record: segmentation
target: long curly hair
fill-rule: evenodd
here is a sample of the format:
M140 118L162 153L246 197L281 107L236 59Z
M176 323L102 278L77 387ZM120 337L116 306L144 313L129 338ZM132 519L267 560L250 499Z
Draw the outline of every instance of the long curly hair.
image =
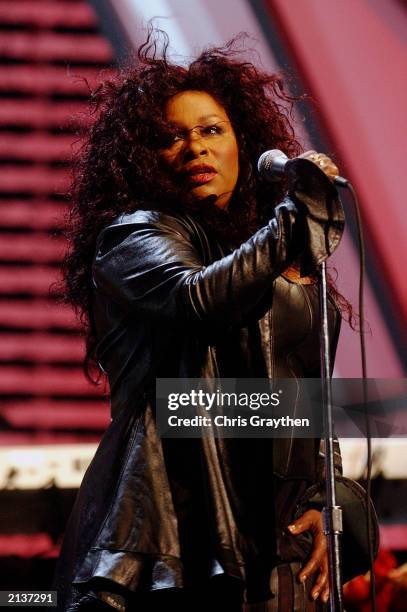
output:
M120 214L153 205L162 209L193 209L195 204L185 191L163 168L159 152L171 134L165 115L166 101L177 93L186 90L198 90L208 92L225 108L236 134L239 150L239 180L227 210L222 210L214 205L194 209L215 231L231 238L239 245L268 221L276 204L285 193L285 184L265 182L256 171L257 161L262 152L271 148L280 149L289 157L298 155L303 149L295 137L292 121L293 98L285 90L281 76L260 71L253 63L239 59L241 35L221 47L208 48L186 67L173 64L168 57L168 39L165 34L163 49L158 51L156 32L150 29L147 41L139 48L136 58L128 65L91 92L89 110L91 117L90 127L81 136L81 146L73 158L71 187L69 194L71 205L65 234L70 244L62 265L64 287L63 300L73 306L82 323L86 340L85 374L93 382L101 374L95 354L97 339L92 314L93 291L91 269L97 237L101 230ZM338 296L344 310L351 314L351 305L338 293L331 281L334 294Z

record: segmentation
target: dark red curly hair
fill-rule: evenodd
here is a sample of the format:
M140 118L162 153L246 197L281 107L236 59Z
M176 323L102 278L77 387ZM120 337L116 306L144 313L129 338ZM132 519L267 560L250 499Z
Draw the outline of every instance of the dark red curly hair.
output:
M90 110L93 120L73 161L73 178L69 195L72 203L66 233L70 246L62 266L64 281L64 300L73 305L84 326L86 341L85 373L93 381L92 370L99 371L95 354L97 340L92 317L92 290L91 267L97 237L100 231L120 214L133 211L139 207L153 206L165 209L189 209L195 206L183 188L175 183L162 166L158 152L171 134L165 115L165 106L168 99L180 91L199 90L209 93L224 107L231 121L238 141L240 173L237 186L227 210L221 210L213 204L195 213L203 216L216 233L226 231L238 245L269 220L275 206L284 194L285 184L264 182L256 171L258 157L267 149L279 149L290 157L298 155L302 149L295 136L291 120L291 112L294 100L284 89L282 78L276 74L268 74L256 68L253 63L239 59L238 37L221 47L207 49L186 68L169 62L167 37L161 53L157 52L155 33L150 31L147 41L140 47L135 61L98 87L90 96ZM334 290L348 310L349 304Z

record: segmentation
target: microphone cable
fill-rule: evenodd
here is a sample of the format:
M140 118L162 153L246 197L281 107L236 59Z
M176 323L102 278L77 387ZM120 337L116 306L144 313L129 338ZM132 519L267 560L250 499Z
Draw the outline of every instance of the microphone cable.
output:
M372 510L370 501L371 495L372 451L371 438L371 434L367 404L367 377L366 350L364 332L364 296L366 259L364 241L362 220L359 202L355 189L351 183L347 181L346 187L352 195L354 207L356 215L359 255L360 266L359 271L359 289L358 304L360 323L359 331L363 386L363 403L366 429L367 445L367 463L366 486L367 522L368 547L369 555L370 577L370 600L372 612L377 612L376 599L376 587L374 569L374 554L372 540Z

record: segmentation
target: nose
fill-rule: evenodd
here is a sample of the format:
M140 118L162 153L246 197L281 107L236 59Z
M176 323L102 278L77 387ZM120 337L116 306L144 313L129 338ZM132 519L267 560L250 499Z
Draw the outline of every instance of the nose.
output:
M204 139L201 135L197 130L191 130L185 140L184 145L184 158L190 158L190 159L204 155L207 153L206 143Z

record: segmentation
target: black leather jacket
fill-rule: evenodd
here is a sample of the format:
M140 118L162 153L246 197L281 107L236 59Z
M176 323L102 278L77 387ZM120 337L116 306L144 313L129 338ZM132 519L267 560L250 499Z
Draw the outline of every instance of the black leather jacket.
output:
M334 251L343 231L343 213L334 188L322 172L304 159L291 164L290 194L276 210L276 217L235 250L220 242L194 216L151 209L123 215L99 234L93 266L94 292L94 316L99 339L98 358L109 379L113 419L86 474L67 528L55 583L60 592L61 609L80 609L81 595L98 576L131 591L181 586L187 581L225 572L244 580L256 591L267 590L269 569L277 563L305 559L312 545L308 535L295 538L284 531L289 522L306 508L323 506L323 455L320 443L312 439L238 440L161 440L157 435L154 416L154 386L156 377L314 377L319 375L319 351L316 286L292 283L280 275L294 259L300 258L305 275ZM363 511L363 499L356 483L342 479L351 504L360 514L346 515L345 524L353 525ZM332 362L339 334L340 314L333 300L329 304ZM352 550L356 563L348 574L367 570L365 553ZM341 472L339 447L335 464Z

